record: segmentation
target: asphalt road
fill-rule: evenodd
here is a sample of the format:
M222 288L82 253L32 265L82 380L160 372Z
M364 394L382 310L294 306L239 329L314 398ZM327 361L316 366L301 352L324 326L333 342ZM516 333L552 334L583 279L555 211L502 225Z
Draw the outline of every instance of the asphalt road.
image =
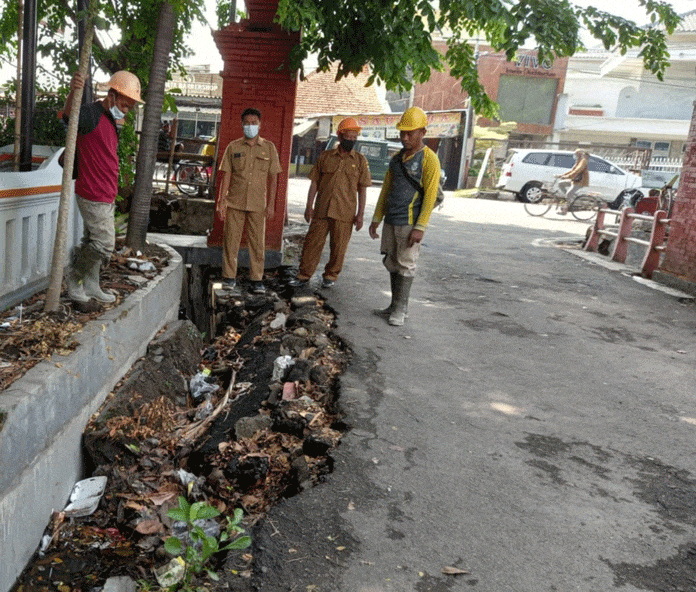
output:
M378 243L366 234L378 189L371 189L365 228L353 236L345 267L334 289L323 291L339 315L338 330L354 349L353 363L343 378L341 398L352 428L337 451L335 470L327 482L277 506L258 538L266 580L264 591L363 592L424 592L468 590L492 592L696 590L696 459L692 447L696 431L695 304L662 293L555 246L552 239L584 235L587 225L557 217L551 220L529 218L519 203L447 198L443 210L434 213L425 237L410 304L410 315L404 327L390 327L370 310L387 305L389 278L381 263ZM303 213L306 181L291 181L289 210L295 220ZM469 573L444 575L449 566Z

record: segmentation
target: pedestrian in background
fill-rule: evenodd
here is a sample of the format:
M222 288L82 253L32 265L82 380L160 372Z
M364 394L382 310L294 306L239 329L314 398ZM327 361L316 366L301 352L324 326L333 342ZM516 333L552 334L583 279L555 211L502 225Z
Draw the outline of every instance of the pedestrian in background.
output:
M307 283L317 268L327 237L330 236L330 255L322 276L322 288L331 288L341 272L353 227L358 231L362 228L366 197L366 188L371 185L369 165L365 156L355 151L354 146L361 129L354 118L345 118L338 124L337 133L339 143L337 148L325 151L319 156L310 173L310 183L304 217L310 224L303 246L298 276L289 283L297 287Z
M99 275L102 264L108 263L115 246L115 228L114 223L115 201L118 189L119 158L117 153L118 143L118 130L116 122L125 118L137 103L142 103L140 80L133 74L126 71L118 71L109 79L106 98L80 108L75 163L77 173L75 185L76 201L84 223L84 233L81 245L74 249L71 266L66 279L69 297L76 302L86 303L92 298L102 303L113 303L116 296L102 291L99 285ZM76 89L84 87L84 79L76 72L71 79L70 90L63 109L62 118L67 124Z
M273 143L259 136L261 121L261 111L249 107L240 116L244 136L230 142L220 160L219 172L222 176L220 184L220 193L216 208L217 213L224 222L223 263L223 286L233 293L238 291L236 279L237 273L237 259L243 231L246 224L250 263L250 278L253 292L260 294L265 292L263 281L265 250L265 220L273 220L275 205L278 174L281 170L277 150Z
M370 236L374 239L381 238L377 231L380 223L384 220L381 244L381 252L384 256L383 262L390 274L391 286L391 303L386 309L374 310L375 314L388 316L389 325L402 326L408 313L408 301L419 254L420 245L436 202L441 171L438 156L423 143L427 125L427 117L424 111L416 106L405 111L397 124L403 149L391 159L369 229Z

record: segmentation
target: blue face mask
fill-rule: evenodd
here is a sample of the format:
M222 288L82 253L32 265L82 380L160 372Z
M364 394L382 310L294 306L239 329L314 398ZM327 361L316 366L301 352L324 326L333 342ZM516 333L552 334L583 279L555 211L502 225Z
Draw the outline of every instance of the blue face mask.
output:
M244 124L243 127L243 131L246 138L252 139L258 135L259 131L259 124Z
M110 112L113 118L116 120L124 119L126 115L126 114L119 109L116 105L115 105L110 108Z

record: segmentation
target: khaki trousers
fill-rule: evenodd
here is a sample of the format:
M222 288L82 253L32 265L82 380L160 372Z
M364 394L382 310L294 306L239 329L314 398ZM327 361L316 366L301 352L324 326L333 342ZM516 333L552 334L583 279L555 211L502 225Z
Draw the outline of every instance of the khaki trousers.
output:
M330 218L313 218L304 241L298 279L305 280L311 278L319 263L325 244L327 235L330 235L330 253L329 260L325 267L323 277L329 280L335 281L342 269L349 242L351 237L353 225L352 221L343 221Z
M409 225L394 226L384 223L382 231L381 248L381 252L384 256L383 261L385 267L391 273L396 273L406 277L414 277L420 248L420 243L416 243L412 247L408 247L408 239L413 226Z
M237 259L245 224L247 231L247 239L250 261L250 281L259 281L263 280L265 250L265 211L256 212L239 210L227 207L223 232L224 236L223 251L223 279L234 279L237 275Z

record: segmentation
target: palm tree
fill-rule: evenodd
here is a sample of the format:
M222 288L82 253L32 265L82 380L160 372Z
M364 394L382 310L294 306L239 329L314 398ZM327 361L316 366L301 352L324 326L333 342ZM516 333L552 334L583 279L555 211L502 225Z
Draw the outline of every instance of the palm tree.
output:
M144 116L136 165L136 176L133 200L131 206L126 241L127 246L136 249L142 249L145 244L153 186L153 178L156 159L157 145L164 95L165 82L169 63L169 57L174 37L175 15L172 4L165 0L161 6L158 18L157 29L147 91L145 98Z

